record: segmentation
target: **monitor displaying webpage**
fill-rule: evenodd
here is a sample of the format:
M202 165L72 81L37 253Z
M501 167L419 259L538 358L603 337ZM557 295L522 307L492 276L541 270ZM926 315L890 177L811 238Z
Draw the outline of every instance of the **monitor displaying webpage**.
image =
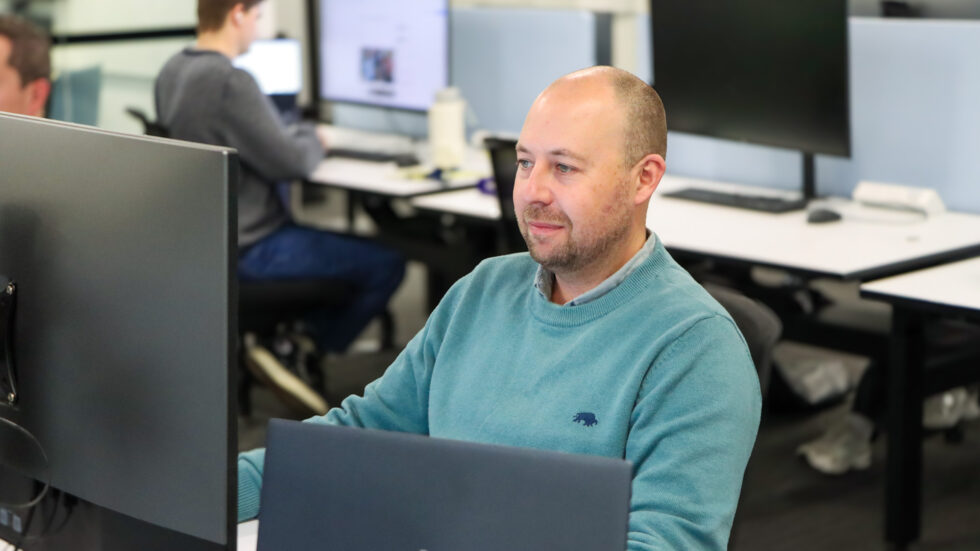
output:
M298 95L302 88L302 81L303 71L301 46L298 40L292 39L255 40L247 52L233 60L234 66L245 70L252 74L264 94L268 95Z
M356 103L421 111L427 110L434 100L435 93L449 84L449 61L448 0L320 0L319 20L320 95L323 100Z

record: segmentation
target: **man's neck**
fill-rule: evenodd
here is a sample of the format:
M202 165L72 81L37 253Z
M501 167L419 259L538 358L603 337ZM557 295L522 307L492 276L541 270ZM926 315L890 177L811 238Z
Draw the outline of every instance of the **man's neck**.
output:
M237 42L233 37L220 31L215 32L208 32L200 33L196 42L196 49L203 50L216 51L224 55L230 59L236 58L240 53L238 49Z
M555 277L550 299L552 303L562 305L593 289L615 273L634 257L647 240L645 227L642 232L632 232L632 236L626 241L617 254L612 254L589 265L573 272L555 272Z

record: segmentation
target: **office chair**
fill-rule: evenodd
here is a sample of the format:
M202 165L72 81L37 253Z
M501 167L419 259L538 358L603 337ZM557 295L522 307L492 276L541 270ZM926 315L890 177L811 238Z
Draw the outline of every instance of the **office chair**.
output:
M294 323L312 310L346 306L354 290L351 284L340 280L297 279L293 280L239 280L238 293L239 313L238 317L239 353L240 376L239 381L239 410L246 415L251 415L251 388L257 378L249 367L250 362L262 381L274 389L287 404L302 413L326 414L327 404L321 397L326 394L326 381L320 366L307 363L319 359L311 340ZM295 378L278 369L281 374L278 380L270 379L269 374L273 370L259 368L263 362L272 362L294 374ZM300 385L296 384L295 377L317 392L320 396L312 396Z
M499 203L501 214L498 225L498 252L502 254L526 251L527 247L519 228L513 202L513 190L517 167L516 140L503 139L491 137L484 140L484 144L490 154L495 186L495 192Z
M164 137L168 137L168 132L166 128L157 122L151 121L147 115L140 109L133 107L128 107L124 110L127 114L137 119L142 125L144 130L144 134L151 136Z
M730 288L710 283L702 284L710 295L727 310L744 336L757 371L763 398L767 393L770 379L772 363L772 350L782 334L782 322L769 307Z

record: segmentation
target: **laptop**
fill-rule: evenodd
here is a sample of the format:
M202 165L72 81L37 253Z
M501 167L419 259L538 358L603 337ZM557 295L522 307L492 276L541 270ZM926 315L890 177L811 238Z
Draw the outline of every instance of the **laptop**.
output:
M297 98L303 88L303 65L302 46L299 40L286 38L255 40L247 52L232 60L235 67L243 69L252 74L262 92L270 98L283 120L284 124L291 124L299 121L300 111L297 105Z
M314 549L356 551L467 551L534 550L589 551L626 549L632 467L627 460L449 440L411 434L331 426L274 419L269 424L258 532L257 551L281 551Z

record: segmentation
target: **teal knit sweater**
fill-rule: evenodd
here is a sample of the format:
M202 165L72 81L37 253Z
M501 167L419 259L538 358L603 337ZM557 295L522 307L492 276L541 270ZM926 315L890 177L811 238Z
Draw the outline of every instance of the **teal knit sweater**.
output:
M761 400L756 372L743 338L726 312L657 244L652 254L622 283L598 299L576 307L551 304L532 286L537 265L526 253L489 259L453 286L426 323L382 377L367 387L364 397L352 397L314 422L411 432L447 438L624 458L633 462L634 472L629 530L629 549L725 550L744 472L758 427ZM239 520L254 517L258 512L264 450L255 450L239 456Z

